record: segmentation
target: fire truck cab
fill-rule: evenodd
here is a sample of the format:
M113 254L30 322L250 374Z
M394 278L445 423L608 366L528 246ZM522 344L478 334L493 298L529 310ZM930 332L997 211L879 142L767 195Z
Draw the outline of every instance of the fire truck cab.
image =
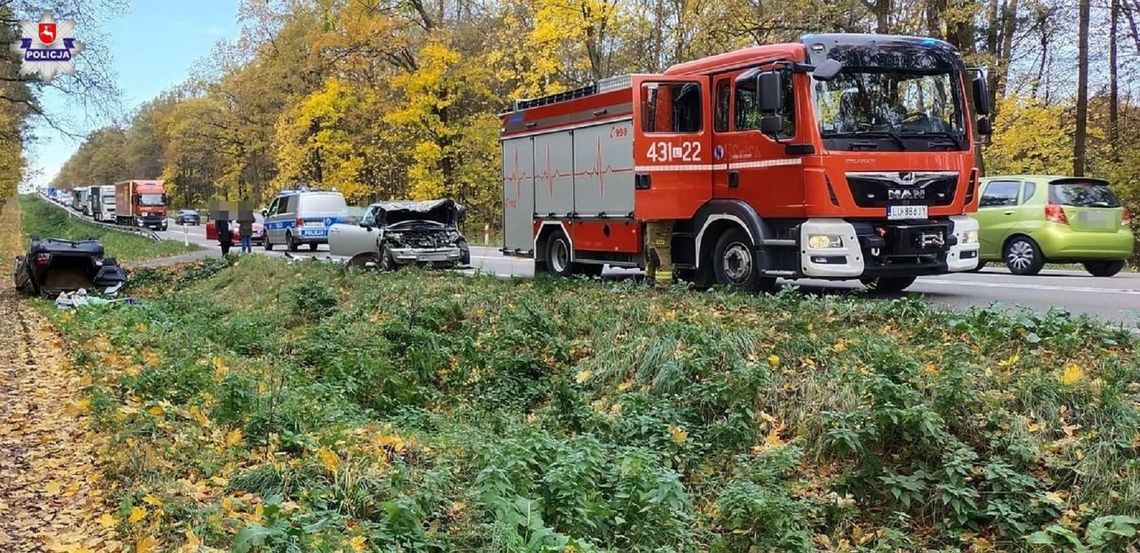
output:
M674 272L700 286L716 284L753 291L769 289L777 278L857 279L886 291L906 288L919 276L974 269L978 262L977 222L966 214L977 209L977 171L974 166L975 134L990 133L988 97L983 76L969 81L961 57L950 44L935 39L879 35L831 34L803 36L800 42L755 47L680 64L660 74L614 77L577 90L519 102L501 118L505 254L534 257L536 269L559 275L600 273L602 266L645 267L644 222L672 220ZM971 120L968 92L980 120Z

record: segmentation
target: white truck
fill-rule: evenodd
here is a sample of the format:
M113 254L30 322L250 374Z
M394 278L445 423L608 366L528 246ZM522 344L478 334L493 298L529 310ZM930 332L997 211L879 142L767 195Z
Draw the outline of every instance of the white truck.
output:
M88 214L96 221L100 221L115 222L115 187L110 185L106 186L91 186L89 190L88 203Z

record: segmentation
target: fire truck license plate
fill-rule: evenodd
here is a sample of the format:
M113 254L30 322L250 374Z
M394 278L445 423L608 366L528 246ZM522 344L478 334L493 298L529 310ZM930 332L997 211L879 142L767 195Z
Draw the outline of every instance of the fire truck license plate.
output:
M928 206L922 205L914 205L912 206L888 206L887 211L887 220L903 220L928 219Z

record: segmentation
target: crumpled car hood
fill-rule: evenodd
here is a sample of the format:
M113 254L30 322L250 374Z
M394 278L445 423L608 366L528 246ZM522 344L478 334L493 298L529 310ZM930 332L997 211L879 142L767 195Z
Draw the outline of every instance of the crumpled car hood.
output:
M377 224L381 226L391 225L407 221L433 221L449 226L455 226L461 223L465 216L466 208L450 199L440 199L440 200L383 202L378 204Z

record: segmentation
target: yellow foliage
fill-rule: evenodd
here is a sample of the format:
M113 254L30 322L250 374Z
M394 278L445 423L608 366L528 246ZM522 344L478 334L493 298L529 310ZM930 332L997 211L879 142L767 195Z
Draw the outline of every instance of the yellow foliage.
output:
M133 525L146 518L148 512L146 508L141 506L136 506L132 508L128 517L128 522Z
M340 463L340 459L337 453L327 448L322 448L316 451L317 458L323 467L330 472L335 472L338 470Z
M1071 362L1066 364L1062 371L1058 376L1058 380L1062 385L1071 386L1082 380L1084 376L1084 372L1082 368L1074 363Z
M672 441L679 445L683 445L687 440L688 432L682 428L670 425L669 427L669 431Z
M999 110L991 145L984 150L987 175L1010 174L1068 174L1072 168L1073 137L1068 127L1062 124L1065 109L1061 106L1050 106L1037 99L1014 96L999 101Z

